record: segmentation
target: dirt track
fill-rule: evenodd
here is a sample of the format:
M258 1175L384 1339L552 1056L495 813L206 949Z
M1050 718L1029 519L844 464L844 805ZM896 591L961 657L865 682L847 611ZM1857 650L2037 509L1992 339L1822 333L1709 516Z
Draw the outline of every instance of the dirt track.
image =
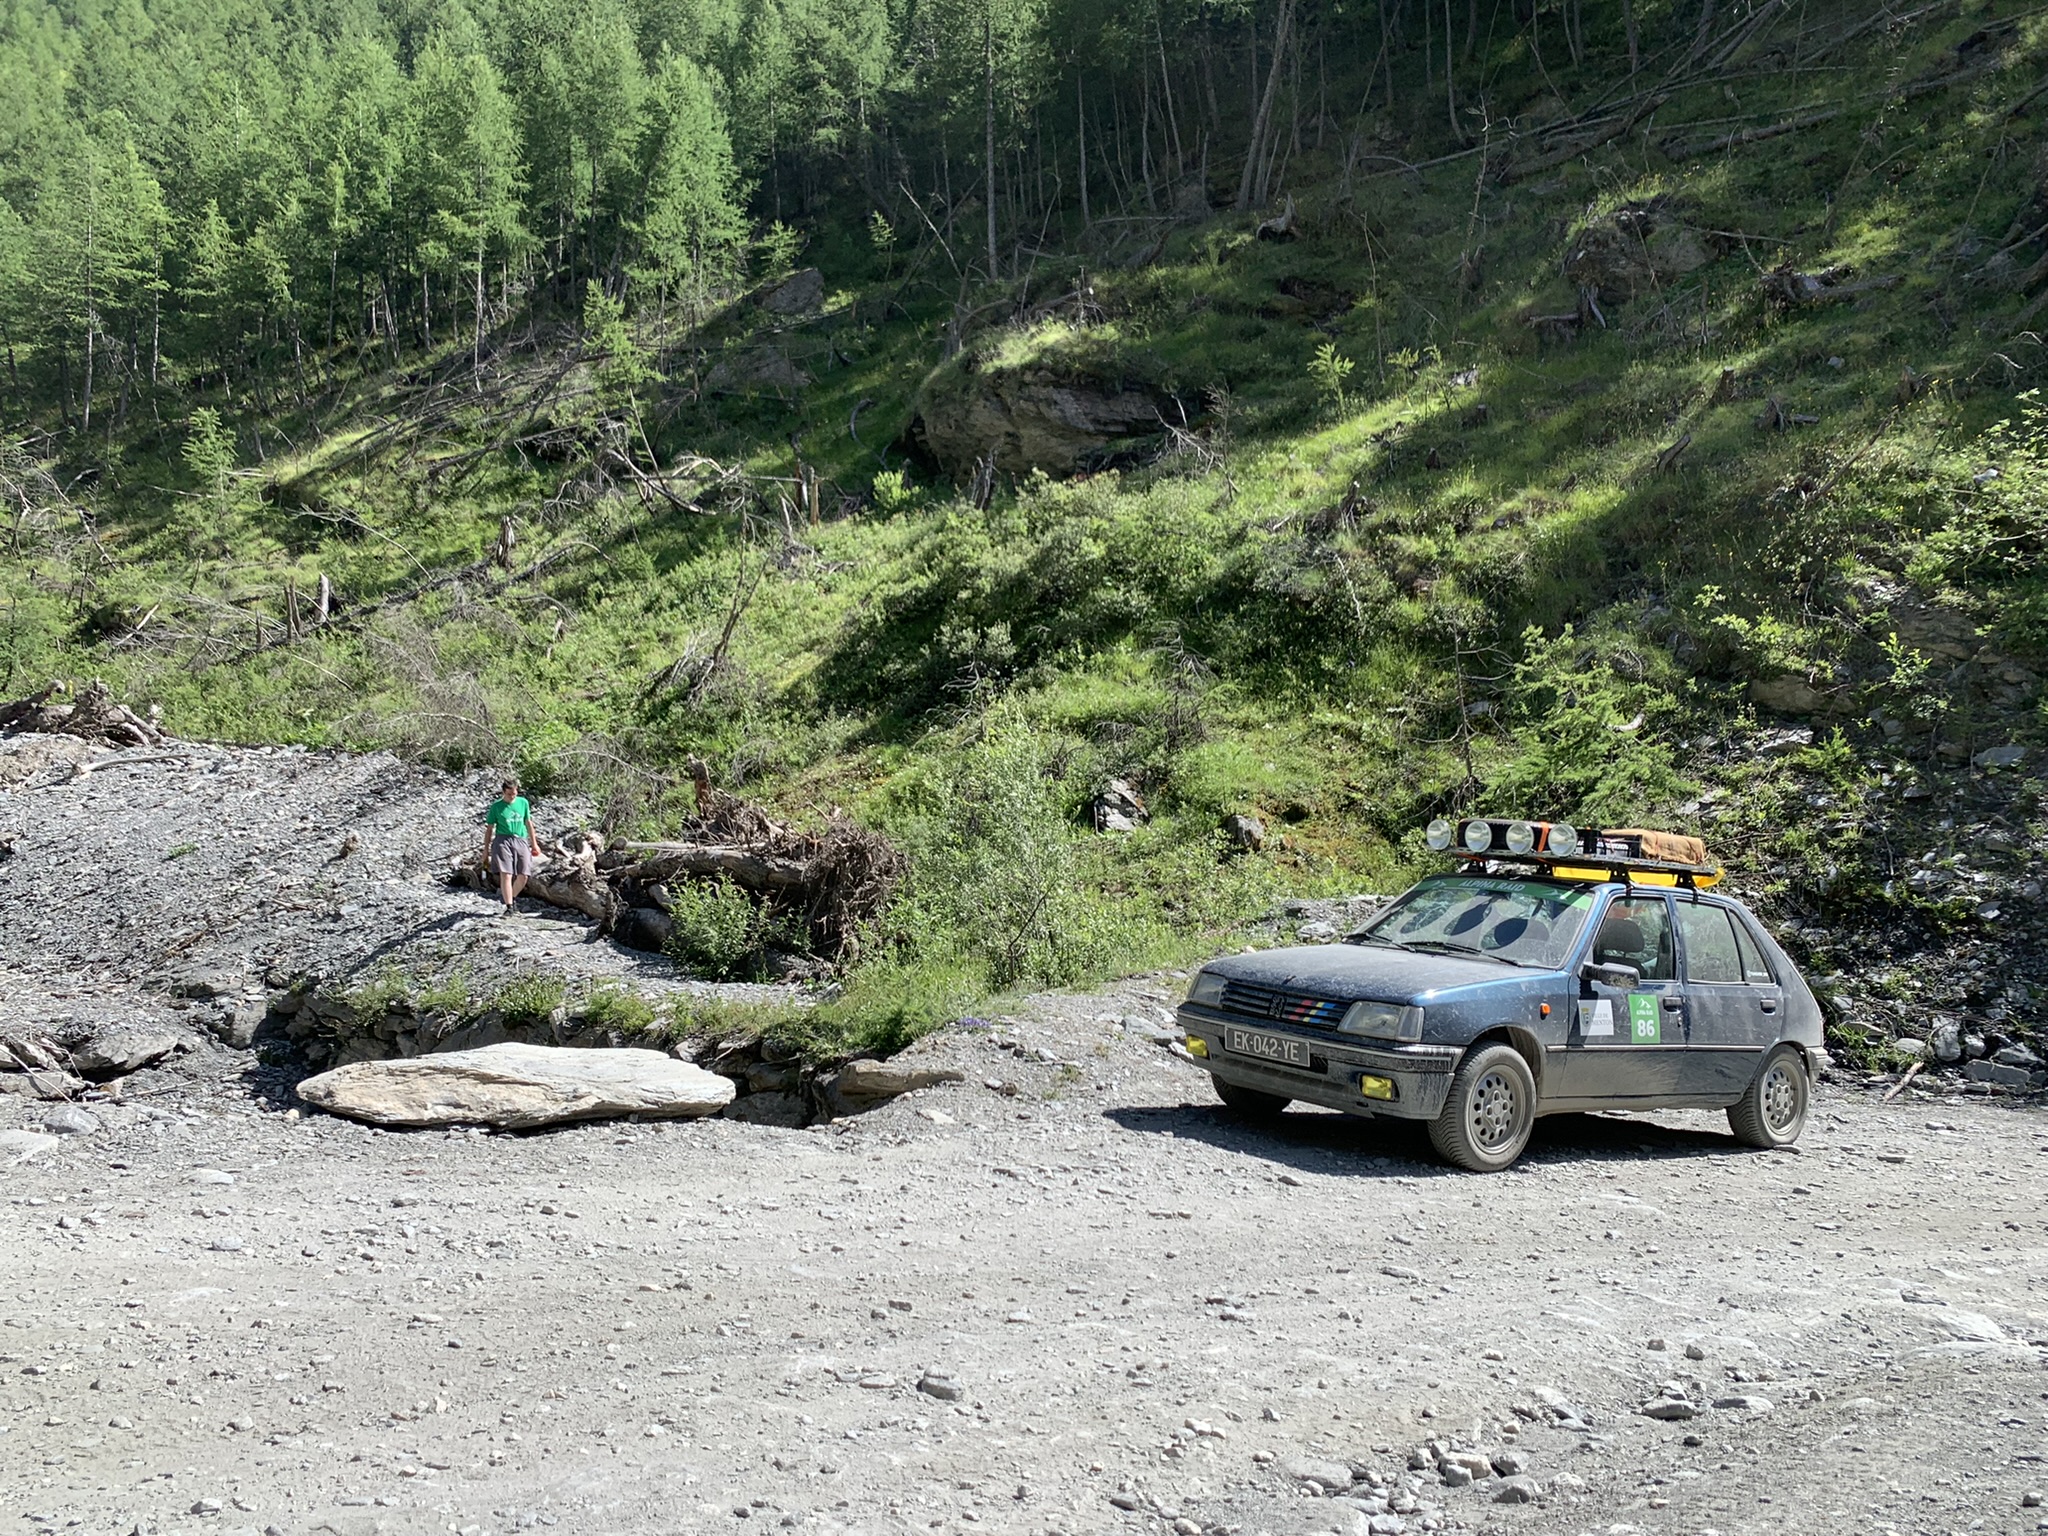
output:
M185 967L222 972L232 1017L276 974L359 968L373 951L640 979L650 963L537 917L495 923L439 882L432 838L467 837L475 790L379 759L201 749L80 774L78 749L31 737L0 754L0 834L18 849L0 872L0 1024L148 1016L184 1032L191 1050L127 1080L124 1104L91 1106L98 1130L52 1142L18 1134L46 1114L32 1098L0 1094L0 1156L8 1200L0 1275L0 1532L418 1532L945 1531L1683 1533L2037 1531L2048 1469L2048 1120L1939 1087L1881 1106L1865 1085L1826 1084L1799 1154L1746 1153L1707 1115L1546 1121L1520 1169L1491 1179L1447 1172L1414 1130L1298 1111L1262 1130L1225 1115L1199 1069L1152 1042L1181 982L1135 982L1096 997L1042 997L993 1028L948 1030L913 1053L966 1076L845 1124L786 1132L738 1124L596 1125L524 1137L385 1133L292 1110L287 1069L219 1045L168 986ZM1407 1464L1426 1441L1488 1473L1464 1488ZM1752 1400L1667 1423L1637 1411L1670 1382L1693 1404ZM362 841L346 858L304 831L340 807Z
M664 1532L791 1527L824 1531L1338 1530L1459 1528L1538 1532L2034 1531L2048 1448L2048 1125L2024 1112L1912 1094L1890 1106L1825 1090L1801 1154L1744 1153L1705 1115L1547 1122L1521 1170L1489 1179L1444 1171L1415 1134L1298 1110L1269 1133L1213 1108L1203 1074L1115 1024L1166 997L1167 982L1096 998L1039 999L1013 1027L948 1033L918 1053L965 1069L968 1082L915 1095L850 1125L786 1133L727 1123L593 1126L526 1137L382 1133L261 1102L229 1053L185 1059L177 1089L9 1170L0 1510L19 1531ZM1504 1481L1400 1483L1410 1450L1428 1438L1522 1455L1538 1501L1493 1503ZM1658 1423L1634 1411L1670 1379L1704 1400L1748 1395L1771 1404ZM1393 1485L1313 1498L1287 1469L1302 1456L1355 1465ZM958 1402L916 1390L927 1370L955 1378ZM34 1105L7 1099L0 1119L30 1124Z

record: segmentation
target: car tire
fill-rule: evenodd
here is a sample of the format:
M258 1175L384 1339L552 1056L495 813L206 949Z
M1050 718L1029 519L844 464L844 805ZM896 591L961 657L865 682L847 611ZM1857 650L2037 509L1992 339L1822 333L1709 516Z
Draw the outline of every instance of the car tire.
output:
M1737 1139L1751 1147L1768 1150L1794 1145L1802 1131L1810 1105L1810 1085L1804 1059L1797 1047L1781 1044L1769 1053L1741 1099L1726 1110L1730 1126Z
M1250 1119L1267 1120L1276 1118L1293 1102L1289 1098L1241 1086L1212 1075L1212 1082L1218 1097L1225 1106L1240 1115Z
M1536 1083L1528 1063L1514 1047L1498 1043L1472 1051L1456 1070L1443 1108L1429 1126L1431 1142L1440 1156L1458 1167L1475 1172L1496 1172L1511 1166L1525 1150L1535 1121Z

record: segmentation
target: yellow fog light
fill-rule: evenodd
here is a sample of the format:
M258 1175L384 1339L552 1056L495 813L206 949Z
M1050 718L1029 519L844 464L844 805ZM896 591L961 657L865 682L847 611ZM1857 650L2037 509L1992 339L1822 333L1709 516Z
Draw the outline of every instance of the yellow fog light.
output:
M1362 1075L1359 1080L1359 1091L1362 1097L1377 1100L1390 1101L1396 1098L1396 1087L1392 1079L1374 1075Z
M1190 1055L1199 1058L1208 1058L1208 1048L1205 1041L1197 1037L1190 1036L1185 1044Z

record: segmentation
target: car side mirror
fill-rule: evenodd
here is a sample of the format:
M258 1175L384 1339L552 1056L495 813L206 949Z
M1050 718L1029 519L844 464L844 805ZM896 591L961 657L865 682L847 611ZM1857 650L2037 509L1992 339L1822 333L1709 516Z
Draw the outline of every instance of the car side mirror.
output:
M1621 990L1632 990L1640 981L1640 973L1636 968L1625 964L1589 961L1582 969L1583 978L1598 984Z

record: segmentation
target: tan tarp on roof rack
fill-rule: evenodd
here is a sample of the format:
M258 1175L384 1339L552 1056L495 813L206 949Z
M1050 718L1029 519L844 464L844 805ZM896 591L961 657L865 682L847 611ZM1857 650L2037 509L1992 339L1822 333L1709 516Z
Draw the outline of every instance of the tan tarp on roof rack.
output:
M1700 838L1656 830L1623 828L1599 830L1593 841L1592 855L1596 858L1637 858L1659 862L1702 867L1708 862L1706 847Z

